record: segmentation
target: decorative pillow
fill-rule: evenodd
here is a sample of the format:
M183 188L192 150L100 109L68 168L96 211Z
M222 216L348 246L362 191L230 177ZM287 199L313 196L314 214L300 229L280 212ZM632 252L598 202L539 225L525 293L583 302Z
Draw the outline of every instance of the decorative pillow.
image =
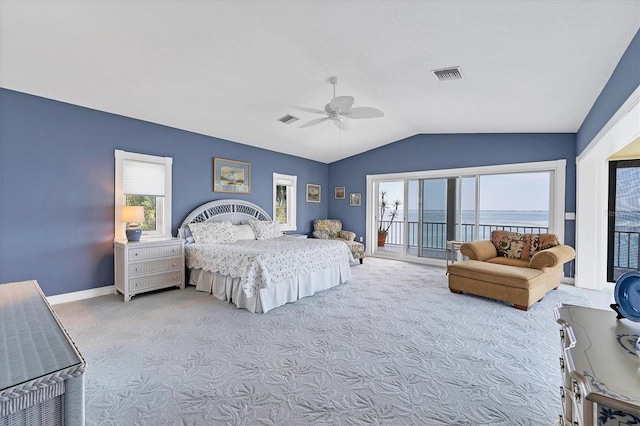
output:
M528 253L524 253L523 254L523 259L531 259L537 252L559 245L556 234L527 234L527 243ZM525 257L525 254L529 255Z
M255 236L257 240L266 240L280 237L282 234L280 230L280 224L275 221L262 221L252 220L248 223L253 229Z
M496 248L499 257L507 257L515 259L521 259L525 244L525 234L506 231L493 231L491 235L491 240Z
M212 221L207 222L195 223L189 224L189 228L193 237L194 237L196 243L203 244L207 244L224 243L236 241L236 235L234 231L233 226L229 221L218 222Z
M240 225L233 225L234 232L237 240L255 240L256 236L253 229L251 225L247 224L242 224Z
M496 248L499 257L507 257L517 259L529 260L539 251L559 245L556 234L524 234L506 231L493 231L491 235L491 240Z
M178 229L178 237L183 239L185 240L185 244L190 244L195 243L195 240L188 226L185 226Z

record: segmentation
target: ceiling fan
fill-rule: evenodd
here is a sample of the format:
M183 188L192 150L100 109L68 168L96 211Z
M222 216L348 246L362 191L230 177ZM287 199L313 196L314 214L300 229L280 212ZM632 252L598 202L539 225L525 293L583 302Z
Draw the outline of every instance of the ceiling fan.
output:
M325 105L324 110L302 107L292 107L298 110L312 113L325 115L325 117L318 118L310 121L299 127L303 128L313 126L330 120L338 128L346 131L351 129L351 123L348 119L358 119L379 118L384 116L383 112L376 108L370 107L352 107L354 103L354 97L350 96L335 96L335 90L338 82L338 78L334 76L329 78L329 83L333 84L333 99Z

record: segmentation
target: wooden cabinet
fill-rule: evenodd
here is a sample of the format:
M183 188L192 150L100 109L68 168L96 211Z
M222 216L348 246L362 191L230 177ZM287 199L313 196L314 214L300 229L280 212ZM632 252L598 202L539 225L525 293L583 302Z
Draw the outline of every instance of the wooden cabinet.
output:
M125 302L129 301L131 297L137 294L158 289L176 286L184 289L185 284L184 267L184 247L182 239L174 238L151 240L136 242L124 242L118 241L114 242L115 258L115 292L123 294Z
M555 309L556 320L561 326L560 331L561 351L559 360L563 383L559 390L559 396L562 402L561 425L582 426L592 425L605 426L636 425L640 424L640 360L635 352L634 345L640 334L640 323L635 323L627 319L616 320L616 314L612 311L568 305L562 305Z
M0 285L0 425L29 425L33 424L54 425L85 425L85 383L84 379L85 361L58 320L41 291L36 281L25 281Z

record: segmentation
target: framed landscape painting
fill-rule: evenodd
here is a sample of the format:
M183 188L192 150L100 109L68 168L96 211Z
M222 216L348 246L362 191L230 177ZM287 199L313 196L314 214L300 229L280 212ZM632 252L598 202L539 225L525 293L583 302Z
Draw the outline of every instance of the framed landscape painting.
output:
M213 158L213 192L243 193L250 193L251 163L219 158Z
M335 187L335 199L345 199L345 187Z
M306 187L306 202L311 202L320 203L321 201L321 186L316 184L307 184Z

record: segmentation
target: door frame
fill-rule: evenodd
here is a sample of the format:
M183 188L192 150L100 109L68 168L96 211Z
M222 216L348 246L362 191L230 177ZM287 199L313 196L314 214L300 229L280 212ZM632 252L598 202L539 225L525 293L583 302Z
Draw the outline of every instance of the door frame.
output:
M623 104L585 149L576 159L576 260L575 285L586 289L603 290L607 282L607 264L608 198L608 162L609 158L630 143L640 137L640 85Z

